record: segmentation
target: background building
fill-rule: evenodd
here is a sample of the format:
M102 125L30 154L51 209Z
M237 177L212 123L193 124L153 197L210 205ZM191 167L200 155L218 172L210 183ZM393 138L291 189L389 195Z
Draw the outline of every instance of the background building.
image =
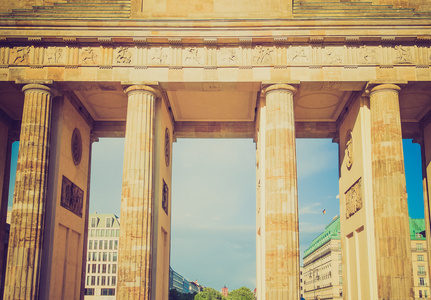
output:
M119 231L120 225L119 218L113 214L99 214L95 213L89 215L87 254L86 280L85 285L85 299L91 300L100 299L115 299L116 294L117 276L118 247L119 241Z
M340 229L340 220L337 216L316 239L315 238L308 249L304 251L304 264L302 273L303 278L304 290L303 296L306 300L317 299L343 299L342 294L342 267L341 252ZM414 289L415 299L430 298L430 293L428 267L427 251L424 219L409 219L412 257L412 264L414 283Z
M169 280L169 290L174 289L181 293L198 293L203 290L203 286L199 285L198 281L192 282L188 280L183 276L177 272L172 269L172 267L170 267Z

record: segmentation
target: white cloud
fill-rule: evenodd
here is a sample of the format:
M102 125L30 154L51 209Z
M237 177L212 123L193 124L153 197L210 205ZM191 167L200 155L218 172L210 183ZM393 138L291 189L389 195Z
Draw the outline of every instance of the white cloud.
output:
M322 209L318 207L321 207L321 203L317 202L309 205L303 206L299 208L299 213L300 215L309 214L322 214Z

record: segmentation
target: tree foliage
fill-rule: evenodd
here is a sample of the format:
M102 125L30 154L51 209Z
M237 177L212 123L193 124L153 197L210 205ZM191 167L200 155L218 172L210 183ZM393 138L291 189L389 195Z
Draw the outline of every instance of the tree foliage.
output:
M226 298L219 292L211 288L204 288L204 290L199 293L195 296L194 300L226 300Z
M253 293L249 288L245 287L241 287L241 288L229 292L227 300L255 300L255 297Z
M194 300L196 293L181 293L179 292L175 289L171 289L169 292L169 300Z

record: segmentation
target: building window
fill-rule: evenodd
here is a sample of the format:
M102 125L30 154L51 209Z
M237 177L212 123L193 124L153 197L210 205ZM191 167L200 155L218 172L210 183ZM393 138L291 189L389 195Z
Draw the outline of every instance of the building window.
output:
M116 262L117 260L117 254L115 251L113 254L113 261Z
M91 280L91 285L95 285L95 280L96 280L94 275L93 277L92 275Z
M97 267L97 265L96 264L92 264L92 273L96 273Z
M115 274L117 270L117 266L118 265L114 264L112 266L112 273Z
M424 297L427 298L428 298L428 294L427 290L424 290Z
M85 295L95 295L94 292L94 288L86 288L84 294Z
M118 246L118 242L116 239L114 242L114 250L117 250Z
M111 237L115 237L115 234L116 230L115 229L111 229Z
M419 279L419 285L421 286L425 286L425 278L421 277Z
M116 285L116 276L112 276L111 279L111 285Z
M113 242L111 239L109 242L109 250L112 250L113 248Z
M92 228L96 227L97 223L97 222L96 218L92 218L91 221L91 227L94 227Z
M85 284L90 285L90 276L87 276L87 283Z
M98 228L96 231L96 237L99 237L100 235L100 231Z
M94 242L94 249L97 250L98 242L96 239Z
M104 250L107 250L108 248L108 242L106 239L104 242Z
M90 237L94 237L95 233L95 230L93 229L91 229L90 233Z
M107 252L103 252L103 261L105 261L106 263L107 259Z
M88 264L87 267L87 273L90 273L90 264Z
M119 229L117 229L116 232L116 237L119 237Z
M107 295L111 296L115 295L115 289L111 288L105 288L101 289L101 295Z
M419 251L423 251L423 247L422 243L417 243L416 246L416 250Z
M102 267L102 273L106 273L107 270L105 269L107 268L106 264L103 264Z
M103 229L101 229L101 237L104 237L105 235L105 230Z
M338 259L341 260L341 254L338 254Z
M418 275L426 275L425 268L424 266L418 266Z
M93 242L91 239L89 242L89 248L87 249L92 250Z
M418 261L424 261L424 256L422 255L418 255L417 258Z
M99 242L99 250L102 250L103 246L103 242L101 239Z
M93 261L97 261L97 252L93 252L92 257L93 255L92 259Z
M101 284L102 286L106 285L106 276L102 276L101 279Z
M416 233L416 238L422 238L422 234L420 233Z
M419 298L422 298L422 290L419 290Z
M109 228L111 227L111 222L112 218L108 217L110 218L106 218L106 227Z

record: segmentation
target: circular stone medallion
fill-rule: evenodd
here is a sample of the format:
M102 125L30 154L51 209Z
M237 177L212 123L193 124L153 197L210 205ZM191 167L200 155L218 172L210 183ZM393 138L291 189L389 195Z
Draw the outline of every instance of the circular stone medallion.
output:
M82 141L80 132L78 128L75 128L72 135L71 144L71 149L73 161L76 166L79 165L82 157Z
M170 129L166 128L165 133L165 160L166 166L169 166L170 162L170 137L169 130Z

